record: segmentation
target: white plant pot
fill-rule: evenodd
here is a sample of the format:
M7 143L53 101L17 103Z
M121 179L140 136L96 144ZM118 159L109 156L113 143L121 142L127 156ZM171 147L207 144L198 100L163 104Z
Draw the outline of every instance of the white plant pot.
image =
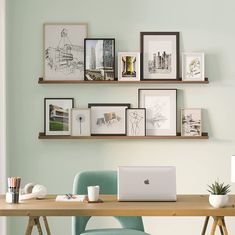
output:
M218 208L225 207L228 203L229 198L228 195L210 195L209 197L209 201L210 205L214 207L214 208Z

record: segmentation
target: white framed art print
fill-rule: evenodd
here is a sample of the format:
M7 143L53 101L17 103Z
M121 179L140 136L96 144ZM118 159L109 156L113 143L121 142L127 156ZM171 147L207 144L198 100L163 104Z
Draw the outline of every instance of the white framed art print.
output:
M204 58L204 53L182 53L182 80L185 81L204 81L205 79L205 74L204 69L205 71Z
M119 52L118 55L118 80L121 81L139 81L140 79L140 53L138 52Z

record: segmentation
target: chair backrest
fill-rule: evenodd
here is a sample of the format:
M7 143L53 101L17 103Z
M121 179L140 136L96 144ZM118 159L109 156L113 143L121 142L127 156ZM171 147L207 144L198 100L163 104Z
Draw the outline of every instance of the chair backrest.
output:
M87 171L79 173L75 176L73 186L73 193L76 194L87 194L87 186L95 185L99 185L100 187L100 194L117 194L117 172L115 171ZM116 217L115 217L120 223L123 228L133 229L141 231L144 231L143 223L141 217L127 217L120 216ZM73 235L79 235L83 232L84 232L87 224L90 217L79 216L77 217L73 217L72 222L72 229Z

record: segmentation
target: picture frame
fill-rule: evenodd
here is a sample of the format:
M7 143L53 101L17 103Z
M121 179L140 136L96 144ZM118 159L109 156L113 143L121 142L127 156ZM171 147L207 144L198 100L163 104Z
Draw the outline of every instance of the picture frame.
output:
M138 52L119 52L118 55L118 80L121 81L140 81L140 53Z
M201 117L202 109L198 108L182 108L181 111L181 135L184 136L201 136L202 134L202 122Z
M127 125L127 136L145 136L146 134L146 109L144 108L128 108L130 109L126 109Z
M179 32L140 32L141 40L141 80L179 80Z
M45 23L43 28L44 40L44 51L43 55L44 59L44 80L66 80L64 81L73 80L84 80L84 40L87 36L88 24L86 23Z
M176 126L177 114L176 110L177 104L177 89L138 89L138 108L146 108L146 136L176 136Z
M71 108L71 135L74 136L89 136L91 135L90 130L90 109L73 108L72 110Z
M202 52L198 52L188 53L184 52L183 54L182 52L182 80L185 81L204 81L205 79L205 70L204 53Z
M85 39L84 40L84 46L85 50L84 57L85 64L84 69L84 80L93 81L116 80L115 75L115 39L113 38L87 38Z
M74 106L74 99L72 98L44 98L44 129L45 135L70 135L71 133L71 110Z
M125 136L126 134L126 108L130 108L130 104L126 103L91 103L87 105L89 106L87 107L91 109L91 135L94 136L94 135L99 136Z

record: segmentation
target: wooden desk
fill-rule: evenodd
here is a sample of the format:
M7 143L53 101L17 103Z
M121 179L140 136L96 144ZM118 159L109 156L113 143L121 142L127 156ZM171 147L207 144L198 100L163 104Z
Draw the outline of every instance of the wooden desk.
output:
M42 216L46 217L47 216L89 216L202 216L206 218L202 234L205 234L208 221L210 216L214 217L214 221L211 232L211 235L213 235L217 226L219 226L222 234L228 234L224 220L224 216L235 216L235 195L231 195L229 199L229 205L225 208L214 209L210 206L208 200L208 196L202 195L178 195L177 202L118 202L115 195L101 195L101 199L105 202L101 203L55 202L55 196L48 196L48 198L41 200L30 200L17 204L5 204L5 196L0 196L0 216L27 216L34 219ZM31 234L30 232L25 234Z

